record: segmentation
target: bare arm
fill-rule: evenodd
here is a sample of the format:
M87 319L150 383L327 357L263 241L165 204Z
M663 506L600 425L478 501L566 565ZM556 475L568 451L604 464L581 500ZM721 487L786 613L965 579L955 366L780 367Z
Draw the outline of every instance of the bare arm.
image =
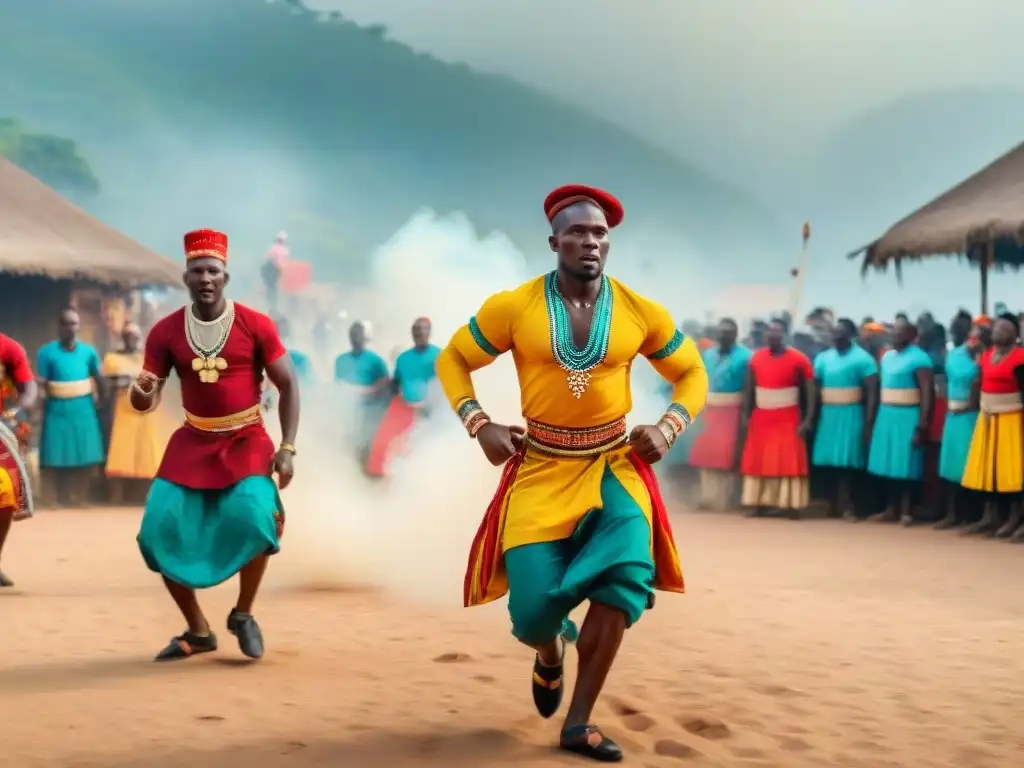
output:
M928 433L934 400L934 388L933 371L929 368L922 367L915 371L915 375L921 395L920 418L919 416L918 430L924 434Z
M972 382L968 399L968 410L973 411L979 410L980 406L980 394L981 382L979 376ZM1018 386L1020 387L1022 383L1022 378L1018 375L1018 371L1015 369L1015 376L1017 376ZM1024 392L1024 388L1022 388L1021 392Z
M819 382L813 377L806 377L803 381L807 411L804 421L804 423L808 429L812 429L816 423L819 411L820 389Z
M30 378L21 384L15 384L15 387L19 394L18 403L19 409L26 411L32 410L38 401L39 397L39 388L37 383L34 378Z
M742 420L745 425L748 422L755 404L755 398L756 382L753 368L748 368L743 391L743 401Z
M868 430L872 429L876 418L877 412L879 393L879 375L876 373L866 376L863 382L865 397L865 414L866 426Z
M297 375L289 355L283 355L266 367L267 376L278 392L278 411L282 436L282 443L294 446L297 436L300 413L300 399Z

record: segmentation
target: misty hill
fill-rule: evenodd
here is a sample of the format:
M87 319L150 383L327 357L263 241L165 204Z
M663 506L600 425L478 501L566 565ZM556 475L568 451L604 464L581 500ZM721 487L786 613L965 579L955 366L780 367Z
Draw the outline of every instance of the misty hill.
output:
M1024 140L1024 91L997 89L959 89L914 93L871 109L844 124L824 142L811 172L810 206L832 260L880 235L887 227L956 184Z
M256 258L279 227L289 229L297 255L317 254L321 274L354 275L370 248L425 204L441 212L464 210L481 230L503 229L529 253L545 258L541 199L556 184L577 180L606 186L624 198L631 231L655 232L657 242L723 257L720 268L779 242L779 224L758 201L595 117L504 78L476 73L466 66L446 64L388 39L382 27L362 28L339 18L326 22L310 14L260 0L131 0L6 0L0 4L0 72L0 104L5 114L38 131L67 137L78 143L99 178L102 192L89 206L103 218L158 250L176 253L181 231L201 224L232 232L236 249ZM662 246L653 258L682 258ZM599 75L595 74L593 99L601 99Z

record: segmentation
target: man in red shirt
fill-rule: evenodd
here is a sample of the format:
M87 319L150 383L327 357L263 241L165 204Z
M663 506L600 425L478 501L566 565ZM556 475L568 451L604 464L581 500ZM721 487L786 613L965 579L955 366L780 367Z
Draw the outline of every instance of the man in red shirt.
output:
M0 422L0 555L13 521L32 516L33 504L28 472L22 458L22 452L27 441L27 412L37 403L38 391L24 348L10 337L0 334L0 384L3 412ZM0 569L0 588L13 586L13 582Z
M137 540L147 567L160 574L189 627L156 656L157 661L180 659L217 649L217 641L197 600L195 590L211 587L240 574L239 597L227 620L227 629L237 637L242 653L251 658L260 658L264 651L262 634L251 610L270 555L277 553L285 515L272 474L277 474L282 490L291 482L299 417L299 393L295 372L273 322L266 315L225 298L227 236L211 230L199 230L185 235L186 267L184 281L193 302L155 323L147 338L143 368L129 395L134 408L143 413L157 406L165 380L173 369L179 377L186 423L172 435L151 488ZM276 449L263 424L261 397L264 373L278 390L282 441Z

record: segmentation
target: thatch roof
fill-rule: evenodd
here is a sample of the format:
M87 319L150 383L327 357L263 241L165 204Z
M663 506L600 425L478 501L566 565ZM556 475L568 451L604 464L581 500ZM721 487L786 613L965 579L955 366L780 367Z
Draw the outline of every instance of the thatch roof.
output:
M1024 262L1024 144L1021 144L989 165L894 225L878 240L850 254L851 258L864 254L863 269L884 268L893 261L898 271L903 259L919 259L937 255L965 256L972 261L978 261L989 243L994 244L996 266L1020 267Z
M86 279L104 283L166 285L180 285L182 266L155 253L96 219L72 204L55 191L4 158L0 156L0 273L41 275L53 278Z

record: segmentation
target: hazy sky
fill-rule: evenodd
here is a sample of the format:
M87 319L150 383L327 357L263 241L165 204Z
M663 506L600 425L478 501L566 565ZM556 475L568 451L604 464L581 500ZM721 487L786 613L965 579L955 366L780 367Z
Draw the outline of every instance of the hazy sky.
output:
M478 69L502 73L575 102L694 162L704 170L754 192L770 205L802 185L830 132L858 113L910 92L959 87L1022 87L1024 80L1024 0L438 0L306 0L313 7L337 9L358 23L384 23L394 38L443 59L464 61ZM889 276L860 281L842 254L859 243L855 239L818 256L829 263L811 270L807 291L825 301L883 312L934 302L943 313L963 303L975 307L976 277L954 261L909 270L907 286L899 288ZM993 286L997 299L1020 289L1020 280L1003 276ZM906 208L925 202L909 195ZM865 226L865 239L880 223ZM987 147L974 163L989 158ZM908 210L893 210L893 221ZM1013 126L999 127L1012 137Z
M710 154L725 176L734 177L752 159L770 173L772 162L784 163L845 117L908 91L960 85L1020 85L1024 80L1024 0L510 0L310 0L310 5L335 8L357 21L386 23L394 37L446 59L463 60L479 68L505 73L573 100L697 161ZM692 120L721 125L718 145L692 146L711 139L691 135L685 125Z

